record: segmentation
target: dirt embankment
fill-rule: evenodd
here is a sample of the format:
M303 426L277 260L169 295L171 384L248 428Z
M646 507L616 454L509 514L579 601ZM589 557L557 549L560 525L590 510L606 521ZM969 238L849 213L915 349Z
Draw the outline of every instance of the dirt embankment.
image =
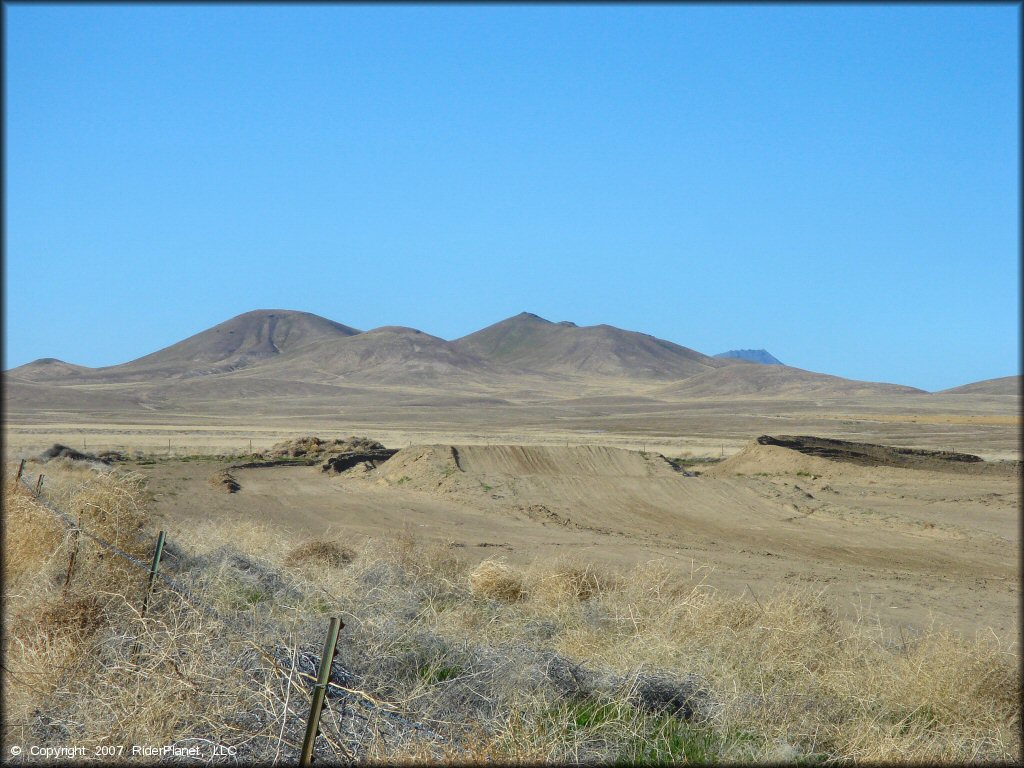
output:
M496 445L492 446L465 446L456 448L461 470L465 472L490 472L513 475L538 475L612 477L677 477L678 471L662 454L633 451L603 446L554 447L548 446Z
M737 454L706 473L719 476L739 473L764 472L806 472L824 474L834 471L843 464L865 467L884 467L977 475L1020 476L1021 462L987 462L975 455L962 453L905 448L811 436L762 435Z
M488 478L521 478L534 476L567 478L657 478L678 477L683 473L677 469L662 455L601 446L554 447L549 446L495 445L427 445L410 447L399 451L388 461L379 467L379 477L390 483L407 484L411 487L442 487L461 477Z

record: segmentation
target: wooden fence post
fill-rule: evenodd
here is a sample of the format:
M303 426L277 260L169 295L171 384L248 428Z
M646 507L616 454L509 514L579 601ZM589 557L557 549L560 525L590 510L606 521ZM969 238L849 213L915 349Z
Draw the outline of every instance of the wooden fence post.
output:
M165 531L161 530L159 533L153 560L149 574L147 590L144 600L141 615L144 619L147 610L150 597L158 570L161 557L165 541Z
M40 491L42 483L44 476L43 474L39 474L34 490L37 495Z
M25 459L21 459L18 470L16 475L15 482L19 482L22 476L25 464Z
M331 618L321 660L317 681L314 687L310 714L300 756L299 765L305 768L311 765L313 757L313 748L319 728L319 723L332 663L337 649L336 645L339 632L344 625L339 618Z

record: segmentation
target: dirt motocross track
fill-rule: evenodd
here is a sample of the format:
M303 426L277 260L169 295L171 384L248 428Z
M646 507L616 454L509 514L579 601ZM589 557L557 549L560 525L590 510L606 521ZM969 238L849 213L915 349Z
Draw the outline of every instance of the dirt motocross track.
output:
M370 537L405 527L478 560L497 554L522 563L569 554L615 567L661 559L686 574L703 569L709 586L762 598L774 588L790 585L826 589L851 620L863 609L876 613L894 636L935 623L969 636L989 628L1017 647L1019 467L881 450L887 447L860 444L846 461L823 457L839 442L802 438L805 451L785 445L786 437L752 442L743 451L696 476L679 470L662 455L601 446L455 445L448 444L409 446L382 463L363 462L335 475L314 466L232 469L241 487L236 494L217 493L205 483L213 467L172 461L138 468L151 477L156 511L170 532L211 515L275 524L300 537ZM891 463L913 461L915 470ZM948 471L954 465L975 471Z

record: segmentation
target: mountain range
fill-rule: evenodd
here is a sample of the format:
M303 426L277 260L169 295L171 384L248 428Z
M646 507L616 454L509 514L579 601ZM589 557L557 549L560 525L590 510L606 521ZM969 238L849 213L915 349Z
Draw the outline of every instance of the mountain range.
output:
M47 357L6 372L10 378L41 383L61 384L95 382L118 383L158 379L180 379L256 371L286 375L296 380L418 384L425 379L500 379L507 376L574 377L580 376L672 381L733 364L649 335L602 325L581 328L570 322L555 323L525 312L451 342L409 327L389 326L363 331L308 313L283 310L259 310L245 313L156 352L120 365L91 369Z
M739 356L712 356L650 335L603 325L581 327L569 322L551 322L527 311L450 342L413 328L389 326L363 331L310 313L284 310L255 310L233 318L165 348L123 364L92 369L47 357L4 372L5 404L23 413L44 410L184 409L183 402L216 413L218 402L260 397L268 411L283 401L294 407L309 397L323 403L384 402L426 404L441 402L504 404L525 400L554 401L585 397L642 397L665 401L743 397L800 399L805 398L926 394L920 389L894 384L855 381L780 364L762 365ZM1019 388L1019 375L948 390L952 394L1015 394Z

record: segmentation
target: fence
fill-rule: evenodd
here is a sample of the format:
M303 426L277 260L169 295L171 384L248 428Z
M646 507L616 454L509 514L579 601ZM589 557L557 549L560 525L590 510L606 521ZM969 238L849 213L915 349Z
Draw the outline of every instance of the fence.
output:
M161 572L159 568L166 541L165 531L159 531L152 561L147 563L87 530L67 512L43 497L41 491L44 475L40 473L34 485L24 474L24 459L17 470L16 482L27 490L37 504L48 511L77 538L70 556L64 590L68 589L79 548L80 537L84 536L112 554L148 574L147 585L142 600L140 615L144 618L149 606L154 586L158 582L177 595L190 607L207 615L233 631L240 638L246 638L246 633L231 619L207 604L183 584ZM330 617L316 677L294 666L288 672L311 682L310 693L311 703L305 735L300 754L300 765L307 766L312 763L315 742L319 734L319 723L325 699L329 688L343 696L359 696L364 704L383 716L443 743L449 740L420 723L405 718L363 692L351 689L330 680L333 661L337 653L337 644L340 631L345 626L339 617ZM263 649L264 658L274 659L274 655ZM280 669L275 660L274 667Z

